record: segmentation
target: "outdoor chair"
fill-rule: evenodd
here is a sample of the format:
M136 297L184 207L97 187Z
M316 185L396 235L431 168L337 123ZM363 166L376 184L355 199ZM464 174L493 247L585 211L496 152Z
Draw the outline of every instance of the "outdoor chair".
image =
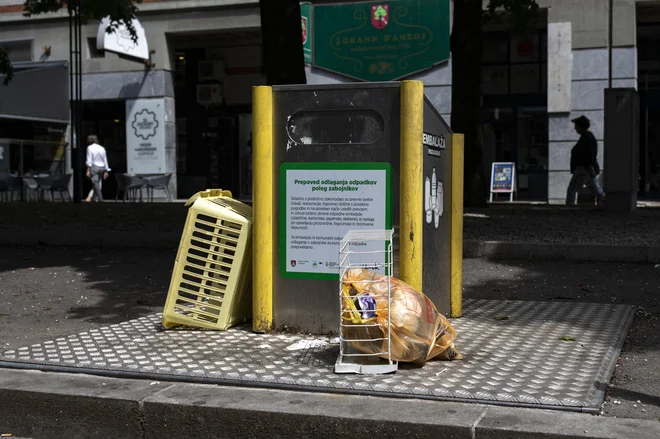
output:
M122 194L124 203L128 197L129 202L133 199L137 199L137 193L139 190L140 200L142 202L142 190L146 185L145 180L138 176L126 174L115 174L118 185L115 200L118 200L120 191Z
M64 175L47 177L42 179L38 182L39 186L39 191L42 197L47 191L49 194L50 201L54 201L54 194L58 192L62 201L71 201L71 197L68 186L71 178L71 174L66 174Z
M50 197L50 201L53 201L53 197L51 192L51 188L52 184L56 181L57 177L55 176L49 176L41 178L37 181L38 186L37 190L38 198L42 201L45 197L45 193L48 193Z
M154 190L161 190L165 191L168 202L173 202L169 190L169 183L171 179L171 174L167 174L162 176L144 177L145 182L146 180L147 194L151 202L153 202L154 194Z
M8 174L0 174L0 201L10 201L10 187L11 179L10 181L11 176Z
M36 179L31 177L23 177L22 182L25 193L25 201L29 201L33 199L38 202L39 196L39 185Z
M16 200L19 201L21 200L22 186L22 179L18 176L10 175L9 190L10 197L10 201L14 201L14 195L16 195Z
M0 201L14 201L14 197L16 194L16 200L20 201L21 198L22 182L21 178L8 173L0 173Z

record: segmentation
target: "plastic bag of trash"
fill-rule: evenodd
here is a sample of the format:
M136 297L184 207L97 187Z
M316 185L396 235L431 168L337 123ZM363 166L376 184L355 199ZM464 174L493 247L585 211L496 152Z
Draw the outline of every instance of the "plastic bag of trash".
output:
M463 358L454 345L456 332L446 318L439 313L430 299L401 280L360 268L352 268L345 272L342 279L342 327L343 337L353 347L363 353L376 354L383 358L387 358L387 336L390 332L390 345L392 360L422 364L431 359L456 360ZM388 326L388 285L390 289L389 320Z

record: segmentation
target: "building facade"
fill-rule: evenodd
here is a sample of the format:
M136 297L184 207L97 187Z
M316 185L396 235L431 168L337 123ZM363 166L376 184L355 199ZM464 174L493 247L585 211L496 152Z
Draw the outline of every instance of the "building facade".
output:
M113 172L171 174L170 190L182 199L207 187L229 188L243 200L251 197L251 121L251 86L264 84L259 9L257 0L145 0L138 15L150 53L148 62L97 48L98 23L89 23L83 27L83 87L85 134L96 133L108 150ZM608 84L608 0L537 0L543 13L537 30L522 38L495 24L485 29L482 94L484 162L486 176L490 175L490 162L515 161L518 172L518 198L563 204L568 183L570 151L577 138L570 119L584 114L592 121L592 130L599 142L599 159L604 173L614 165L603 163L604 90ZM613 53L613 86L638 88L642 98L640 190L650 193L657 189L655 174L660 164L660 112L660 98L653 91L660 86L660 55L653 50L660 35L655 29L660 21L660 7L650 1L614 0ZM10 56L17 67L67 61L69 56L67 11L28 19L21 15L21 0L0 0L0 44L13 49ZM450 124L452 81L450 60L408 78L424 81L427 97ZM137 140L134 114L141 105L162 110L162 143L152 164L139 167L144 144L143 136ZM0 138L26 137L49 121L25 118L27 126L8 122L0 105ZM353 80L316 67L306 66L308 84L347 82ZM113 183L107 183L106 196L115 197ZM220 81L220 91L213 88Z

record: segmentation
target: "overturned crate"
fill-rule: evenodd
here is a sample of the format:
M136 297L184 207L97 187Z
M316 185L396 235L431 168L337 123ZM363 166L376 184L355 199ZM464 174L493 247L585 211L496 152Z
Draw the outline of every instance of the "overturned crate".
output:
M177 254L162 320L163 325L168 328L180 325L219 330L224 330L251 317L251 296L250 292L251 260L252 208L232 198L230 191L207 190L192 197L186 204L189 209L184 229Z

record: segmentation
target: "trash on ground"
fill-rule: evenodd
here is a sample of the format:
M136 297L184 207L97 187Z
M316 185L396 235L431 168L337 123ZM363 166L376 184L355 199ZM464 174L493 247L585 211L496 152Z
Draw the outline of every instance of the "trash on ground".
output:
M377 355L387 359L387 340L389 331L392 360L422 364L431 359L448 360L458 360L463 357L454 345L456 332L449 322L437 309L427 296L398 279L393 277L389 277L361 268L352 268L346 271L342 280L343 310L353 309L359 312L345 311L342 316L344 320L343 337L353 347L363 353ZM388 329L388 303L387 299L388 283L390 288L389 325ZM363 326L376 323L376 326Z
M505 315L501 315L499 316L494 317L495 320L502 321L510 319Z
M565 336L560 337L560 340L565 341L576 341L576 337L575 339L574 337L565 335Z

